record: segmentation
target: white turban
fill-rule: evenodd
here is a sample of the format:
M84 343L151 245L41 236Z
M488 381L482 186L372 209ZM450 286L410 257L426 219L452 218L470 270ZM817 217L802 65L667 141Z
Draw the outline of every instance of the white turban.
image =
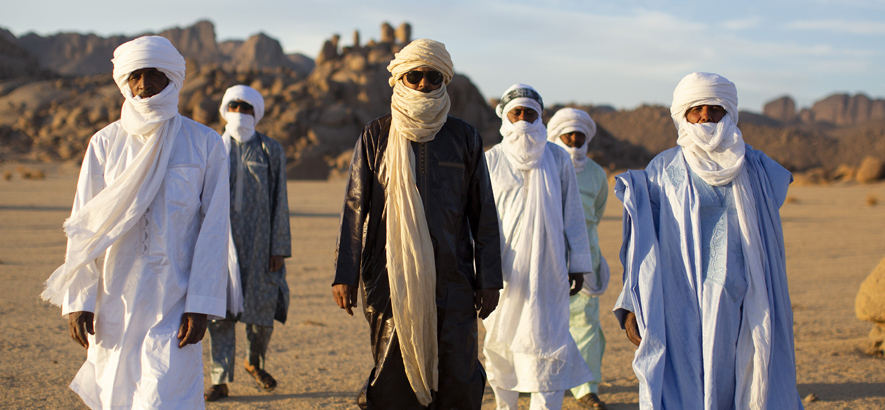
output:
M577 173L580 173L584 168L588 159L587 156L588 145L595 135L597 128L596 124L586 111L573 108L563 108L556 112L553 117L549 120L547 127L547 133L548 141L553 142L567 151L570 155ZM584 143L581 147L573 147L569 146L563 142L559 136L574 132L582 132L586 137Z
M257 124L264 115L264 100L262 96L258 91L251 87L243 85L237 85L227 89L223 97L219 111L222 118L226 120L225 131L223 137L232 137L238 141L243 142L249 141L255 134L255 128ZM254 115L229 112L228 107L229 102L239 100L249 103L253 107ZM223 139L228 150L230 142L228 138Z
M113 65L114 63L113 77L126 100L122 108L121 119L124 130L133 135L148 135L161 123L178 114L178 95L185 78L185 60L167 39L159 36L144 36L122 44L114 52ZM131 73L142 68L155 68L167 76L170 82L165 89L158 94L148 98L134 96L128 84L128 79Z
M671 107L671 115L678 128L680 123L680 119L684 118L687 111L693 107L703 105L717 105L723 107L731 118L734 124L738 124L738 113L737 109L738 99L735 84L720 75L711 73L695 72L684 77L678 84L673 94L673 101Z
M543 110L543 101L538 92L531 86L524 84L514 84L505 91L496 109L497 115L503 120L499 130L503 138L501 143L506 157L515 168L522 170L527 170L540 167L547 141L547 133L541 117ZM506 114L516 107L524 107L533 109L538 113L538 117L532 124L525 121L511 122Z
M265 104L263 96L259 92L253 88L245 85L236 85L227 89L222 99L221 105L219 110L221 117L227 120L226 115L228 112L228 102L240 100L249 103L254 109L254 121L256 125L263 117L265 110Z
M537 112L540 118L543 108L543 101L541 97L535 89L528 85L519 83L511 86L505 91L499 103L496 107L496 112L499 118L505 119L507 113L515 107L521 106L531 108Z
M737 126L737 94L735 85L725 78L717 74L696 72L688 75L681 80L674 91L674 98L671 107L671 115L679 134L677 144L682 147L685 158L692 170L709 184L719 186L731 182L741 170L744 161L745 147L741 133ZM702 105L717 105L726 109L726 115L717 123L701 123L693 124L688 121L685 114L690 108Z
M386 210L386 257L394 323L399 338L406 375L419 403L427 407L432 400L431 391L438 389L438 356L435 259L422 199L417 189L414 173L415 159L410 142L431 142L447 120L450 102L446 88L454 73L450 56L443 43L427 39L420 39L412 42L397 53L387 68L392 73L388 83L394 88L391 103L391 123L383 165L388 178ZM426 93L406 87L400 79L408 72L419 67L428 67L438 71L444 76L444 83L437 89Z

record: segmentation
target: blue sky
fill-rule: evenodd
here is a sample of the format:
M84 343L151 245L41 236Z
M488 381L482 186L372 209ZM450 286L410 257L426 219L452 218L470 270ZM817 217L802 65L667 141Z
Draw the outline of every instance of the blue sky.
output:
M279 40L287 52L299 52L314 57L325 39L340 33L343 45L350 45L353 30L359 30L363 41L378 38L382 21L396 26L405 21L411 22L413 38L429 37L446 43L458 72L468 75L486 97L498 97L509 85L519 82L532 84L548 102L607 104L620 108L633 108L644 103L669 105L675 85L685 74L699 70L719 73L737 83L741 110L761 111L764 102L787 93L803 108L834 92L864 93L873 98L885 98L885 0L783 0L724 2L625 0L559 0L547 1L497 0L399 1L317 0L299 1L157 0L139 3L110 0L74 2L31 0L6 3L0 25L19 36L31 31L45 35L62 31L101 34L132 34L191 24L202 18L215 22L218 40L243 39L261 31Z

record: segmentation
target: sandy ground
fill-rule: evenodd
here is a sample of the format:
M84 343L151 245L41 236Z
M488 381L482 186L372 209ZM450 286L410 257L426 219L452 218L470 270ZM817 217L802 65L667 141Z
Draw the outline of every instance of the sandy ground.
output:
M860 284L885 254L885 184L867 186L791 187L788 203L782 208L791 296L794 309L798 386L801 397L814 393L820 400L807 405L807 409L885 409L885 360L863 355L871 325L855 318L854 299ZM294 256L286 262L292 298L288 323L276 326L268 357L268 369L280 383L273 394L264 393L238 368L231 398L206 406L211 409L354 409L353 398L371 369L368 328L362 316L349 317L334 304L330 291L338 217L344 186L342 181L288 183ZM14 165L4 164L0 171L14 171L11 181L0 180L0 316L4 331L0 335L0 408L25 409L77 409L86 407L67 386L85 358L85 351L70 338L59 309L38 299L44 279L63 262L65 239L60 225L70 210L76 183L77 167L69 165L41 166L47 177L41 180L23 179ZM603 253L612 264L615 277L607 293L601 298L602 324L608 341L603 366L601 396L613 410L638 408L637 382L630 366L634 349L609 312L620 290L618 255L621 229L620 204L613 196L600 229ZM494 409L492 392L487 387L482 409ZM564 409L578 409L573 398L567 393ZM521 408L528 408L528 396L521 397ZM241 328L237 334L241 344L244 337ZM242 343L237 358L243 360ZM867 204L877 198L878 206Z

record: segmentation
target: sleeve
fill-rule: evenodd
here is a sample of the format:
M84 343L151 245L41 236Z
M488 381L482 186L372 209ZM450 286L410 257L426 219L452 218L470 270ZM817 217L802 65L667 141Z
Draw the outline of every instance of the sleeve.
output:
M363 228L371 206L372 184L374 172L371 166L372 155L369 134L371 126L367 126L358 140L354 148L350 166L349 179L346 187L344 203L340 218L338 242L336 248L335 276L333 285L340 284L357 285L359 280L363 242Z
M273 184L274 184L272 203L271 240L271 245L270 254L278 256L291 257L291 234L289 220L289 215L286 172L286 158L280 145L275 141L271 141L270 147L274 152L270 159L272 161L276 160L277 164L273 167L275 172Z
M564 230L568 259L568 273L593 273L593 265L584 213L575 172L570 158L560 161L560 173L562 198Z
M212 317L225 318L227 293L228 256L230 195L229 180L229 163L223 144L218 135L214 133L214 143L209 152L202 186L200 211L202 220L195 247L188 284L185 312L206 314Z
M477 131L471 127L468 131L472 133L469 140L471 145L469 152L468 165L469 174L468 196L466 212L473 239L477 285L477 289L503 289L500 234L497 211L489 173L481 143L482 140Z
M104 169L106 154L100 143L101 139L95 134L89 144L81 168L76 192L71 214L74 214L105 188ZM95 312L99 270L94 260L84 268L92 271L96 274L89 276L97 279L84 287L70 287L65 295L62 307L62 315L66 315L72 312L82 311Z

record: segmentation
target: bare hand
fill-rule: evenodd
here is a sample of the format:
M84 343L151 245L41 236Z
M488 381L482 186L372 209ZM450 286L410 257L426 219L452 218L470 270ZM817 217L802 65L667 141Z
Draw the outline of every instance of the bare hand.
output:
M582 289L584 281L584 273L569 273L569 277L570 289L569 295L573 296L578 293Z
M193 313L184 313L181 318L181 323L177 337L180 340L179 349L189 344L195 344L201 341L206 331L208 322L207 315L205 314Z
M335 284L333 287L333 297L338 306L342 309L345 309L350 316L353 316L352 308L357 306L357 293L358 287L356 286L344 284Z
M639 332L638 325L635 314L632 312L628 312L625 317L625 321L624 324L626 333L628 338L634 345L639 346L642 339Z
M275 272L280 270L284 265L284 257L277 255L271 255L269 263L269 272Z
M481 289L475 291L475 295L474 300L475 308L478 312L477 316L481 319L486 319L495 309L499 301L499 289Z
M88 349L89 343L86 334L94 335L94 312L78 311L68 314L68 323L70 336L82 346Z

